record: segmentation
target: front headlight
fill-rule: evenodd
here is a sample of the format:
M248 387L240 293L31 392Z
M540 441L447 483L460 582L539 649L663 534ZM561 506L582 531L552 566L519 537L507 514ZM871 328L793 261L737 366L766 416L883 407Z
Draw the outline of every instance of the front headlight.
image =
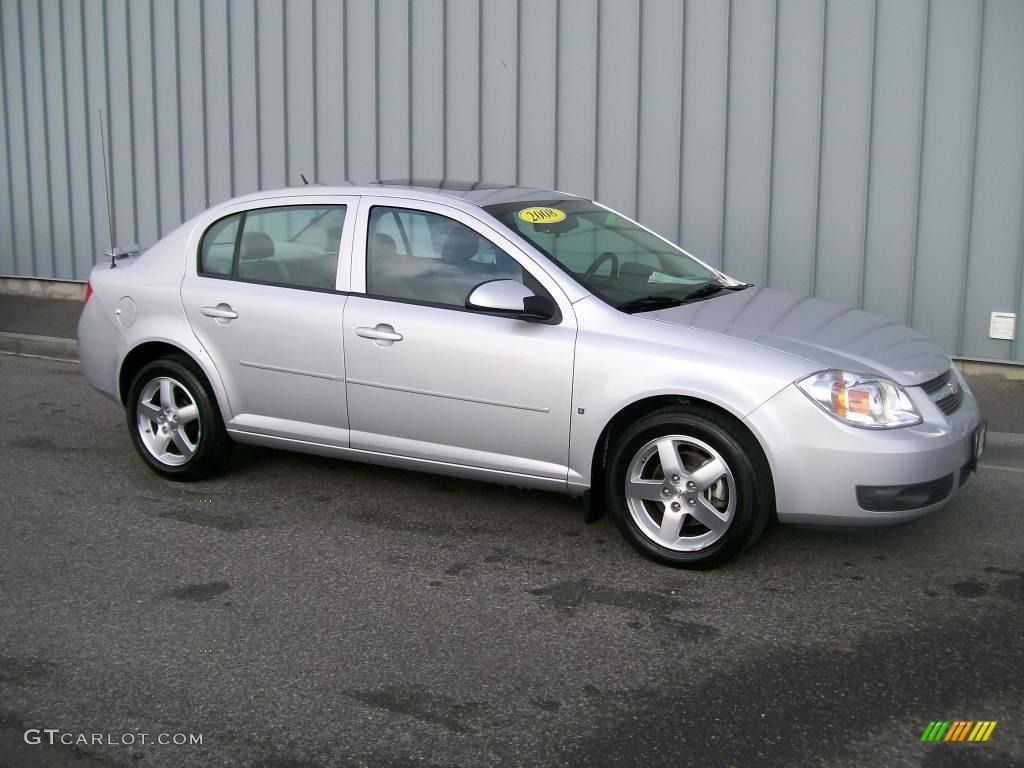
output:
M800 389L821 408L844 422L857 427L879 429L905 427L921 423L922 418L903 388L894 382L881 378L835 370L813 374L798 382Z

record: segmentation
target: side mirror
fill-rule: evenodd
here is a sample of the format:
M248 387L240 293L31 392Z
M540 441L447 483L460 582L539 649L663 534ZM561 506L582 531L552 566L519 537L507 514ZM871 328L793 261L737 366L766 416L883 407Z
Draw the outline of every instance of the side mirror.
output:
M525 320L548 321L557 315L557 307L551 299L545 296L537 296L523 284L513 279L501 279L484 282L474 288L466 299L466 307L470 309L511 315Z

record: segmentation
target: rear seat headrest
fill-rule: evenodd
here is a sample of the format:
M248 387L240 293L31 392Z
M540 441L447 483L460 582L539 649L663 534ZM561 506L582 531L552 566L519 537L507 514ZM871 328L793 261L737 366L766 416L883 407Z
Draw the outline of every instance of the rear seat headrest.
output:
M256 231L245 233L242 239L240 257L240 261L252 261L272 258L274 254L274 243L271 237L263 232Z
M397 248L395 240L389 235L381 233L375 233L371 241L371 256L375 258L388 258L397 256Z

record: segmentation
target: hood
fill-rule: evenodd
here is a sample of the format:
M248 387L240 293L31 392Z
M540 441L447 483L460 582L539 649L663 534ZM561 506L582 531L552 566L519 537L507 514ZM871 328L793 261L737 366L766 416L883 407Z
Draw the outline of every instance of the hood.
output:
M941 375L950 367L950 359L940 346L922 334L904 325L858 309L845 307L822 299L803 297L775 289L752 287L738 292L724 292L707 300L642 314L646 318L712 332L754 343L815 362L824 369L837 369L881 375L905 385L917 385Z

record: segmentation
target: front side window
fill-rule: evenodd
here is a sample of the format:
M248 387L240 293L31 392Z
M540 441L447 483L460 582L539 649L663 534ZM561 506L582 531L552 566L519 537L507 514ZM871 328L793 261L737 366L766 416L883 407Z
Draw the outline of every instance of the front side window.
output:
M524 270L514 259L473 230L445 216L424 211L376 206L371 210L367 235L366 290L369 295L465 308L466 299L471 290L482 282L498 279L513 279L524 282Z
M213 275L232 276L242 280L302 288L333 289L336 284L337 267L346 206L303 206L256 209L219 220L204 235L200 251L200 273Z
M485 206L485 210L530 242L591 291L612 305L627 311L643 310L711 295L717 290L744 286L723 280L719 274L701 264L681 250L647 231L631 220L587 200L579 199L563 199L544 202L516 202Z

